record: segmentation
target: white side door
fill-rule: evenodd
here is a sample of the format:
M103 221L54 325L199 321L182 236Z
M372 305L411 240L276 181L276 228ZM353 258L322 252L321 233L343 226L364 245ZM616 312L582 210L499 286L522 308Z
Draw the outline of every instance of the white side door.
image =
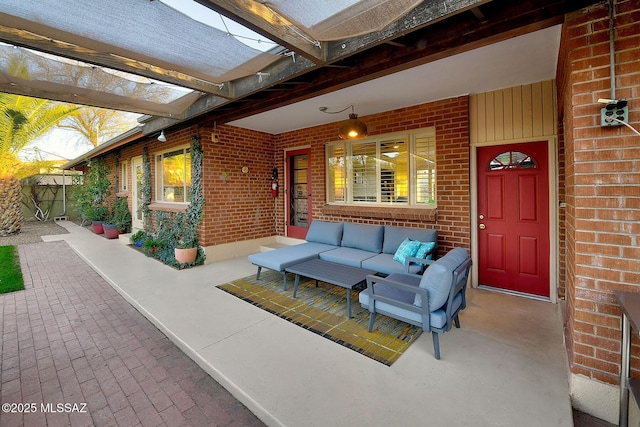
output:
M133 159L132 160L132 224L134 229L144 229L144 218L142 210L143 201L142 198L142 188L143 182L142 178L143 174L143 161L141 156Z

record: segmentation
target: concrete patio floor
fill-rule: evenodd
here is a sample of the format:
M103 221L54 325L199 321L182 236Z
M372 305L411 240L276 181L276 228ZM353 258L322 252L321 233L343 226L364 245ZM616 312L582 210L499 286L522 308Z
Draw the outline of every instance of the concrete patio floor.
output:
M573 426L568 383L568 370L563 340L561 311L558 305L476 289L468 290L468 307L460 316L462 327L441 336L442 360L434 360L431 334L423 334L396 363L388 367L287 322L219 290L216 286L233 279L255 274L255 269L244 257L181 271L174 270L115 241L107 240L71 223L62 223L70 234L46 237L46 240L64 240L125 298L173 342L267 425L306 426L468 425L473 426Z

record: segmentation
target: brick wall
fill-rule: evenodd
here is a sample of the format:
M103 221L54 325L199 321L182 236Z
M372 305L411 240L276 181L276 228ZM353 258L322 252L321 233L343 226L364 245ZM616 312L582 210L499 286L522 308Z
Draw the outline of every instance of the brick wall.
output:
M274 235L274 208L273 199L268 191L273 164L273 136L266 134L230 126L217 126L216 132L219 136L219 142L215 143L211 141L212 127L189 126L165 131L167 141L163 143L151 138L120 150L120 160L129 160L143 154L143 146L147 145L151 163L152 189L152 201L156 200L154 155L160 152L191 144L191 137L200 134L203 150L203 191L206 199L203 220L199 228L201 246L211 246ZM248 172L242 173L243 167L248 167Z
M347 221L364 223L436 228L439 232L439 244L443 253L456 246L470 249L470 230L469 131L468 127L469 101L467 96L463 96L372 115L359 117L367 123L370 136L429 127L436 127L437 193L437 210L376 207L352 207L338 208L326 205L325 170L325 143L337 139L338 123L304 129L281 134L276 137L276 157L279 169L283 171L285 150L307 146L311 148L312 202L313 218L331 221ZM284 234L284 213L281 209L277 214L278 234Z
M272 169L276 167L283 173L285 149L309 146L311 150L311 163L313 206L313 218L334 221L349 221L365 223L438 228L441 251L446 252L455 245L470 249L470 209L468 119L469 109L468 96L455 98L364 117L371 135L430 127L436 128L438 210L426 209L361 208L335 212L325 204L325 142L336 139L338 123L303 129L276 136L226 125L216 126L219 142L211 142L212 127L194 126L164 131L168 141L161 143L152 137L119 150L121 162L143 154L143 144L147 145L152 162L152 177L155 177L154 153L189 144L192 136L199 132L204 150L203 168L205 204L204 218L199 230L202 246L210 246L284 234L284 193L275 199L271 195L270 188ZM155 182L151 198L155 202ZM283 188L285 179L281 177L280 182ZM242 172L245 166L249 172Z
M619 383L620 367L620 311L613 294L614 289L640 292L640 138L624 127L600 127L600 108L597 99L610 97L609 44L609 20L608 1L567 17L561 45L558 85L563 105L565 138L564 143L566 210L565 215L566 249L567 342L572 372L614 385ZM617 0L615 18L616 39L615 46L616 98L628 98L630 109L629 120L637 129L640 125L640 6L636 0ZM640 348L636 337L632 351L632 375L640 378Z
M203 224L203 246L209 246L241 241L275 235L274 223L276 206L270 191L271 175L274 165L273 136L268 134L229 126L217 126L216 131L220 139L217 143L211 141L212 128L204 128L200 130L204 152L204 194L206 202ZM243 167L247 168L247 173L243 172Z

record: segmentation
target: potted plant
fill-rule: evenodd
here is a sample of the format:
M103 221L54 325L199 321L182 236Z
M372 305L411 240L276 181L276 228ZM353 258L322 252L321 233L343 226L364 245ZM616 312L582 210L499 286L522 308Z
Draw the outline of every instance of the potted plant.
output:
M151 238L148 239L143 242L142 247L142 248L144 252L147 256L151 256L153 254L157 253L157 251L164 245L161 241Z
M102 222L109 216L109 209L107 206L107 201L111 192L111 182L109 179L109 168L104 160L99 159L97 160L91 160L88 164L88 173L82 177L82 185L79 185L75 196L75 204L83 221L92 221L93 229L97 234L103 234L103 229Z
M177 233L178 239L174 251L174 255L178 263L181 264L193 263L197 258L199 243L196 225L189 223L187 219L182 215L178 215L177 222Z
M114 239L118 238L119 234L120 234L118 230L113 216L111 216L108 220L103 222L102 227L103 225L104 235L107 239Z
M147 233L143 230L138 230L138 231L134 233L130 236L130 243L137 247L141 247L143 243L147 238Z
M104 232L103 221L108 217L109 209L105 206L88 206L85 211L85 218L92 221L92 228L95 234L103 234Z
M120 233L127 233L131 231L131 227L132 217L128 207L127 198L125 197L117 197L114 207L114 211L112 220L115 225L116 230Z
M190 203L185 213L178 213L176 216L176 222L178 229L176 234L177 238L177 243L174 250L174 256L176 260L180 265L193 264L197 260L204 262L205 254L199 250L199 238L197 228L202 219L204 203L204 196L202 186L202 159L203 155L201 143L199 136L195 136L191 138L192 146L192 151L191 164L192 178Z

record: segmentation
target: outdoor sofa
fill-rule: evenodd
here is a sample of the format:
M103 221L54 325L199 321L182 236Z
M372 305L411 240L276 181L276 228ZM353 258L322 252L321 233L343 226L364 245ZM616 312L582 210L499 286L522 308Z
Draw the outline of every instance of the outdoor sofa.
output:
M261 269L266 268L283 273L285 291L287 288L285 268L315 258L374 271L383 275L398 273L421 274L424 270L425 264L424 260L435 257L437 250L437 230L394 226L370 225L342 222L332 222L313 220L308 230L305 243L249 255L248 260L259 268L255 279L260 280ZM408 248L405 253L401 248Z

